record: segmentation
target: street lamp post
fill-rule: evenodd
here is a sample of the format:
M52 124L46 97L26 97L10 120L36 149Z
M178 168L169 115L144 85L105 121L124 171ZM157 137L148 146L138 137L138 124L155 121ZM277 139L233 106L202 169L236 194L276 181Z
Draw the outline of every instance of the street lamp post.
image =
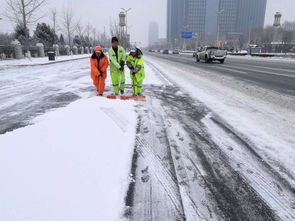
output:
M127 47L130 43L130 39L129 38L131 37L128 37L128 13L132 8L127 9L123 8L120 9L124 12L122 13L125 13L126 21L126 30L125 28L126 33L127 45L126 45Z
M132 8L127 9L123 8L120 9L125 13L126 17L126 35L128 32L128 13Z
M183 50L187 50L187 40L185 37L183 40L183 47L182 45ZM185 24L187 25L183 25L183 28L185 32L187 32L189 27L189 25Z
M195 49L199 48L198 47L199 39L199 34L197 33L196 32L193 36L193 37L195 40Z
M253 24L253 18L251 15L249 25L249 33L247 34L249 34L248 38L249 42L249 47L251 43L251 39Z
M219 11L218 10L217 23L217 46L218 48L219 39L220 31L220 27L219 22L220 24L220 19L219 19L221 14L226 10L223 9Z

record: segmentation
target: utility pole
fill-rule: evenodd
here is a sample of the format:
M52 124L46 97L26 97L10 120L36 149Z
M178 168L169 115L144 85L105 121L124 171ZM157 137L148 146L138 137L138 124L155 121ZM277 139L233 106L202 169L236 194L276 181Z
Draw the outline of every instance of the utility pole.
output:
M219 43L220 28L220 15L226 10L223 9L219 11L218 10L217 23L217 48Z
M249 25L249 32L248 35L249 33L248 39L249 45L250 47L251 41L251 37L253 25L253 18L251 15Z

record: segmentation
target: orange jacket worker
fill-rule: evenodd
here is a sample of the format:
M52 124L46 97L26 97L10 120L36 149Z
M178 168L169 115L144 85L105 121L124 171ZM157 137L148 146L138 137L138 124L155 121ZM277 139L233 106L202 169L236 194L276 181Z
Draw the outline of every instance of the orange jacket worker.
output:
M91 69L91 77L93 81L93 83L97 90L99 96L103 96L104 91L105 87L105 81L107 77L107 69L109 65L109 62L107 57L103 52L101 47L100 46L96 46L90 59Z

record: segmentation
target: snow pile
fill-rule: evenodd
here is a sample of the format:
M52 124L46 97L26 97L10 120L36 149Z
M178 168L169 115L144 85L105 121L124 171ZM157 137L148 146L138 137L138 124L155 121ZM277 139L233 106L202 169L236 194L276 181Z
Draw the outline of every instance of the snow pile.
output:
M4 68L14 66L23 66L38 65L42 65L52 63L58 63L58 62L74 60L78 59L87 58L91 56L88 54L82 54L80 55L61 56L57 56L55 61L49 61L47 55L46 57L38 58L32 58L30 59L26 58L22 59L4 60L0 60L0 68Z
M257 61L272 62L289 63L294 63L295 61L295 59L294 58L282 57L259 57L247 55L245 56L241 56L229 55L227 56L231 58L229 59L233 59L248 60Z
M129 182L128 177L133 149L137 115L134 110L134 103L96 97L92 98L79 100L64 108L47 113L34 120L35 124L0 136L0 214L1 220L10 221L58 221L73 220L78 221L119 220L124 203L124 198Z

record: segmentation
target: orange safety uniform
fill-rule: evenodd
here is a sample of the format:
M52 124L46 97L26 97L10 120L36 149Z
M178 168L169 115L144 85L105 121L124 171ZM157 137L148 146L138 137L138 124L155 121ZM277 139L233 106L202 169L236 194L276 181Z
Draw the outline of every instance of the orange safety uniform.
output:
M97 90L100 95L101 95L104 93L105 85L105 81L107 77L107 69L109 65L109 62L107 56L102 52L102 48L98 46L96 48L95 46L94 52L91 58L90 57L91 73L91 77L93 81L93 83ZM97 54L98 52L99 54L99 55Z

